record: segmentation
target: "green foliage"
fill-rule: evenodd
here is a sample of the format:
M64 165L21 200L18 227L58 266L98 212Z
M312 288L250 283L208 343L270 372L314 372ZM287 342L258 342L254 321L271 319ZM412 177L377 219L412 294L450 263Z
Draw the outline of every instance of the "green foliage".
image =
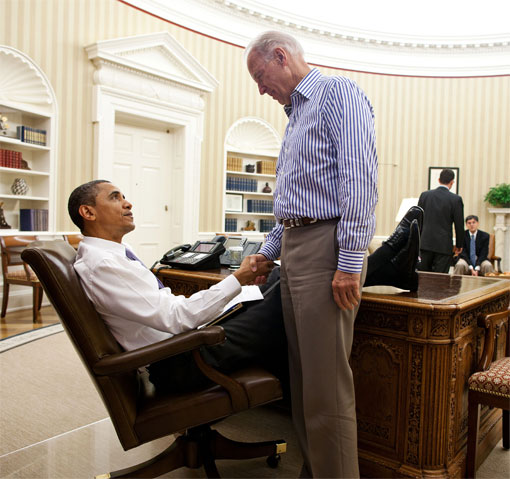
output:
M510 184L506 183L502 183L490 188L484 199L485 201L494 206L499 207L510 207Z

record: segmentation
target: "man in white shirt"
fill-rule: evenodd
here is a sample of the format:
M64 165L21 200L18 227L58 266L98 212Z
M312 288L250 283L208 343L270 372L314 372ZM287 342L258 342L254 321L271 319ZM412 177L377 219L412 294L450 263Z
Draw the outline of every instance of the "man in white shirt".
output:
M84 239L80 242L74 266L86 293L118 342L127 350L136 349L193 329L217 317L228 302L241 292L241 285L252 283L263 284L274 264L271 260L259 265L255 272L251 270L248 258L243 261L240 268L224 280L207 290L198 292L188 298L173 295L169 288L160 288L156 276L140 262L126 256L126 245L122 243L123 237L135 228L131 204L125 198L119 188L109 182L96 180L76 188L70 196L68 208L71 218L84 234ZM242 347L236 347L236 342L229 336L229 347L207 348L204 359L215 366L228 370L251 360L267 363L272 351L277 356L286 356L283 324L276 308L274 319L266 315L258 320L256 328L244 324L242 335L253 334ZM181 388L198 385L205 380L189 355L183 355L164 361L165 367L149 367L150 378L158 387ZM227 335L229 327L238 330L237 321L228 321ZM254 314L252 310L266 301L250 306L250 314ZM235 364L230 362L231 355L236 356ZM275 273L271 283L277 282L278 277ZM272 331L268 338L267 329Z

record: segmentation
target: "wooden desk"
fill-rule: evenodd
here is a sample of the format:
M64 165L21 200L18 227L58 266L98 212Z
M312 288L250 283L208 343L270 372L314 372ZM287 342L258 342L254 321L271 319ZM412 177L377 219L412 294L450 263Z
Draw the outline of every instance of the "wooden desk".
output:
M403 292L393 287L370 287L363 290L361 306L356 321L351 361L356 391L360 470L363 477L464 477L467 430L467 379L474 370L482 349L483 332L477 325L477 315L506 310L510 301L510 283L499 279L429 273L420 273L419 288L416 293ZM178 294L189 294L217 283L228 274L228 270L217 270L206 272L192 272L169 270L159 272L160 279ZM481 415L479 455L485 458L501 438L500 411L483 408ZM500 338L499 354L503 354L504 338Z
M170 287L173 294L180 295L184 295L188 297L198 291L209 288L224 279L231 273L229 269L225 268L202 271L193 271L174 269L160 269L156 271L158 278L162 281L164 285Z

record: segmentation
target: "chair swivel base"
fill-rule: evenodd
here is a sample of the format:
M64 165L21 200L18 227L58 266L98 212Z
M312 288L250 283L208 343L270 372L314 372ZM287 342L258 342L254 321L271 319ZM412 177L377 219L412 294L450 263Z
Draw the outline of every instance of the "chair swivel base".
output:
M267 462L270 467L277 467L280 458L280 454L286 452L286 443L282 440L251 443L247 443L230 440L208 426L204 425L188 429L184 435L180 436L165 450L153 458L136 466L101 475L94 476L98 479L123 478L153 478L183 467L195 469L203 466L208 478L220 478L215 462L216 459L247 459L267 456Z

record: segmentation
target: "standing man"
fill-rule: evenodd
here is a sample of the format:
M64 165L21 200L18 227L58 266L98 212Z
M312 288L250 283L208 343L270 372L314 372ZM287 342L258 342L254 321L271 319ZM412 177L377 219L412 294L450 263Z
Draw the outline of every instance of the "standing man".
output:
M448 273L452 260L452 251L457 255L462 252L463 230L463 200L459 195L449 192L455 180L455 173L450 169L443 169L439 178L439 185L436 189L422 192L417 205L424 209L424 221L421 236L421 271ZM456 245L453 248L452 223L455 227Z
M291 36L282 32L268 31L255 38L246 49L247 66L262 95L266 93L283 105L289 120L283 140L277 166L274 196L274 212L278 221L259 254L252 258L253 262L281 257L281 291L285 325L289 346L289 352L293 419L304 460L301 477L342 478L359 477L354 388L351 368L348 362L352 347L354 320L359 306L360 290L366 271L366 251L375 229L375 208L377 201L377 161L375 132L372 106L362 90L350 79L343 77L326 77L305 62L301 45Z
M495 271L488 258L490 234L478 229L479 221L477 215L470 215L466 217L466 225L468 229L464 231L464 238L463 247L454 269L454 274L463 275L484 276Z

